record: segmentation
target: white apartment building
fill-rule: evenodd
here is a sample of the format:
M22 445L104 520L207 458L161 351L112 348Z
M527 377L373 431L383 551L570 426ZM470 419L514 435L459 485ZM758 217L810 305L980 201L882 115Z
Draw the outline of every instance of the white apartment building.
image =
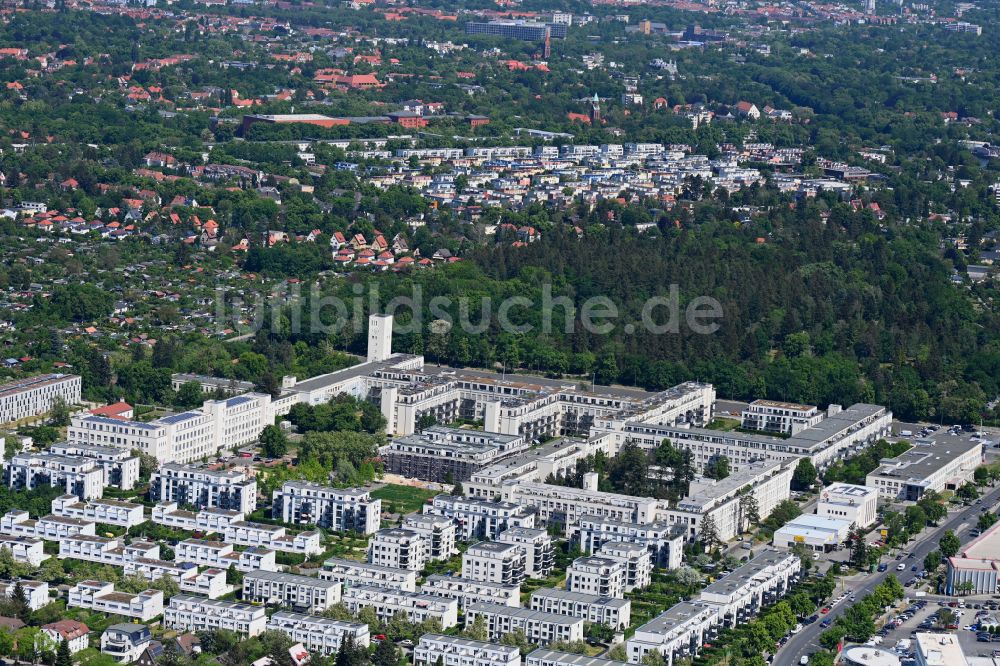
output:
M817 425L825 415L815 406L759 399L751 402L741 415L742 428L756 430L784 433L790 435L794 435L803 430Z
M611 597L604 597L561 589L541 588L532 594L529 606L531 610L564 615L581 618L590 623L602 624L617 631L623 631L628 628L631 616L631 600Z
M775 461L764 461L746 465L721 481L700 477L690 483L688 496L682 500L674 508L662 510L662 517L667 523L683 526L690 540L696 538L702 522L711 515L720 539L726 541L734 538L749 526L742 495L747 492L753 497L761 520L766 519L780 502L789 499L791 479L794 473L794 463L785 464Z
M138 576L150 582L162 578L171 578L180 583L194 576L198 570L198 565L188 562L179 562L162 560L157 558L138 557L124 563L123 567L125 575Z
M175 544L175 561L180 562L190 562L198 565L216 567L223 569L233 566L239 571L248 572L261 570L266 571L277 571L275 551L262 548L251 548L236 552L232 544L200 539L188 539Z
M690 658L697 654L702 645L718 635L719 627L718 612L716 608L694 601L684 601L673 606L651 620L637 628L634 635L627 643L628 661L633 664L639 664L648 652L656 651L663 655L665 666L674 666L674 660Z
M243 600L273 605L285 605L301 612L320 613L341 600L341 584L337 582L279 572L258 571L245 574L243 581Z
M822 489L817 505L816 514L825 517L846 520L863 529L873 525L877 519L878 490L875 488L844 483L835 483Z
M444 666L521 666L521 658L517 647L500 645L492 643L438 634L423 634L413 652L413 666L437 666L439 658Z
M151 519L154 523L176 528L193 531L201 531L207 533L223 533L231 523L244 520L245 516L243 512L215 507L202 509L196 512L188 511L179 509L177 501L160 501L153 507Z
M813 427L806 428L787 438L751 433L712 430L701 427L664 425L630 419L600 423L594 428L598 434L608 434L626 441L631 441L648 450L658 448L666 438L674 445L691 451L696 469L703 470L704 466L721 455L729 459L732 470L739 471L745 465L762 461L794 461L807 456L817 468L823 469L836 460L857 452L869 444L890 433L893 413L882 406L859 403L845 409L833 404L827 409L825 418Z
M151 589L135 594L115 591L113 583L91 580L79 582L69 590L67 606L89 609L113 615L119 615L136 619L141 622L147 622L163 613L164 597L162 591Z
M454 599L445 598L416 592L407 592L388 588L363 585L353 585L346 588L343 593L343 602L351 612L356 614L363 608L368 607L374 610L381 622L388 622L397 612L404 612L411 622L419 623L432 619L440 621L443 630L458 625L458 602Z
M50 411L55 400L60 397L68 405L78 404L81 400L81 377L76 375L54 374L48 374L15 381L0 385L0 424L12 423L27 418L43 415Z
M30 519L27 511L19 510L11 510L0 519L0 533L12 536L34 537L54 541L79 534L95 535L95 523L91 522L51 515L35 520Z
M750 561L704 588L700 594L699 601L717 609L720 621L726 628L742 623L759 613L763 607L776 601L787 593L791 585L801 573L801 562L797 554L765 548Z
M512 527L498 535L498 542L514 544L521 548L524 558L524 570L526 578L546 578L551 574L554 564L554 551L551 537L545 530L530 528Z
M106 471L93 459L54 454L48 450L41 452L24 452L16 454L8 461L4 461L4 482L7 487L18 490L25 489L29 490L41 487L62 487L66 492L83 499L100 498L106 485Z
M251 393L220 400L207 400L201 408L167 416L148 422L110 418L93 415L78 415L73 417L68 432L70 442L111 446L128 450L137 449L156 458L162 463L185 463L217 455L221 451L255 442L265 426L274 423L274 413L270 396L265 394Z
M249 522L240 520L231 522L223 529L224 541L235 545L260 547L277 551L310 555L323 553L321 534L316 531L304 531L289 535L285 527Z
M403 528L415 532L424 539L427 553L427 559L431 561L444 561L450 558L452 554L456 552L456 540L457 526L451 519L441 516L426 514L411 514L404 519Z
M496 539L500 533L512 527L535 528L535 515L528 507L506 502L499 502L481 499L447 495L438 495L433 498L432 503L424 506L423 513L442 516L452 519L457 527L456 539L463 541L470 541L476 539Z
M256 481L247 477L244 473L233 470L213 470L208 468L172 463L162 465L153 475L150 484L150 499L159 502L172 502L181 505L191 505L200 509L217 508L240 512L245 515L251 513L256 509L257 495L257 486Z
M381 518L381 500L371 498L368 491L360 488L340 489L309 482L289 481L273 493L272 515L276 520L295 525L315 525L337 531L354 531L371 535L379 529Z
M36 567L49 557L44 551L44 541L38 538L32 537L23 537L4 535L0 534L0 549L5 548L9 550L16 561L30 564Z
M319 578L339 582L346 588L351 585L364 585L413 592L416 588L417 572L410 570L387 567L336 558L332 558L325 561L323 567L318 574Z
M94 465L101 468L104 472L104 486L111 486L124 490L132 490L139 481L140 471L140 461L138 456L133 455L131 451L113 447L91 445L67 442L54 443L47 452L60 456L65 456L93 461Z
M215 599L230 593L233 588L227 584L227 570L216 568L207 568L199 572L196 566L179 580L179 586L181 591L189 594L203 596L211 599ZM140 560L139 565L143 564Z
M56 516L119 526L130 528L145 522L144 508L141 504L109 499L81 501L74 495L64 495L53 499L51 504L52 512Z
M540 520L546 524L562 524L568 533L572 531L582 516L595 514L626 522L649 523L656 521L660 503L652 498L643 498L613 493L602 492L589 488L576 488L539 483L514 481L502 485L501 496L504 501L535 509Z
M744 623L759 612L766 605L776 601L787 592L800 575L801 563L797 555L768 549L763 551L743 566L706 587L697 600L685 601L670 608L637 629L634 635L627 643L628 661L638 665L648 652L655 651L663 655L666 666L673 666L676 660L694 658L705 642L711 642L722 628Z
M580 520L577 530L577 536L582 551L587 554L595 554L607 542L622 542L642 544L649 550L654 565L666 569L675 569L681 567L686 531L683 526L662 521L646 524L631 523L612 520L594 515L584 515Z
M883 461L879 468L868 474L865 485L877 489L880 497L887 499L896 499L915 502L927 491L941 492L945 490L953 490L972 480L973 471L983 461L983 445L979 442L973 442L963 438L950 438L938 441L927 439L919 439L913 442L914 447L894 458Z
M508 585L519 585L525 578L525 550L520 544L488 541L471 545L462 556L462 577L471 580Z
M650 551L642 544L630 543L619 541L609 541L599 549L597 555L602 558L612 559L622 562L625 567L625 591L628 592L646 587L650 584L653 566Z
M385 567L422 571L428 561L426 538L412 530L401 528L386 528L378 531L370 538L368 548L368 561L372 564Z
M526 656L524 662L525 666L624 666L625 662L619 662L611 660L583 655L550 650L542 648L538 648Z
M458 600L459 608L464 612L469 604L483 602L497 604L512 607L520 607L520 585L508 585L472 580L458 576L448 576L436 574L428 576L423 586L418 589L421 593Z
M368 625L359 623L342 621L320 616L296 613L285 611L279 611L270 617L266 629L283 632L294 641L302 643L309 651L329 655L335 654L346 636L350 636L356 646L366 647L371 643Z
M126 545L122 539L118 538L77 534L59 540L59 559L70 558L124 567L127 563L139 558L159 559L160 554L159 545L145 541L134 541Z
M509 633L517 631L522 631L530 643L545 645L557 641L575 641L583 639L584 619L567 616L540 612L522 608L512 608L493 604L478 603L467 606L465 621L466 629L478 618L482 617L487 627L490 639L494 641Z
M583 556L575 559L567 569L566 590L604 597L623 598L626 590L626 562L622 560L596 556Z
M18 585L20 585L27 601L28 608L33 611L39 610L50 602L48 582L40 581L26 580L22 579L17 581L0 581L0 594L8 598L12 598Z
M267 629L267 619L264 607L241 603L208 599L184 595L174 595L164 612L164 626L181 631L195 631L207 629L225 629L246 637L254 637Z

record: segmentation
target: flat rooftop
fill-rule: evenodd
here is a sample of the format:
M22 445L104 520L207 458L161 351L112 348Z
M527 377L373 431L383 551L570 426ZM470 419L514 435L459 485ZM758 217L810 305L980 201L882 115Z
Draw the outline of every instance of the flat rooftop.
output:
M945 435L939 440L918 439L913 442L913 448L893 458L883 460L878 468L870 473L869 476L886 477L901 479L917 484L925 482L927 478L938 472L958 458L978 449L981 453L982 443L963 438L955 438Z

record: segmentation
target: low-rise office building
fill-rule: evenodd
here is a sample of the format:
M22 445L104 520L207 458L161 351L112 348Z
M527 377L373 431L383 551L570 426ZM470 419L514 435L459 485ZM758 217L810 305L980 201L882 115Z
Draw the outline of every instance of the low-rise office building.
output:
M477 641L459 637L436 634L423 634L413 653L413 666L435 666L440 663L444 666L521 666L521 657L517 647L500 645L482 641Z
M624 598L626 587L626 562L622 560L597 556L583 556L575 559L567 569L566 590L604 597Z
M816 514L823 517L845 520L862 529L868 528L877 521L878 490L876 488L844 483L834 483L822 489L817 505Z
M245 574L243 581L243 600L275 605L289 606L295 611L320 613L341 600L341 584L337 582L273 571L256 571Z
M560 589L542 588L533 593L530 600L531 610L564 615L581 618L590 623L602 624L617 631L623 631L628 628L630 622L631 602L625 599L610 597L605 597Z
M335 654L346 636L350 636L355 646L366 647L371 643L369 629L366 624L343 621L325 617L284 611L279 611L271 616L266 625L267 630L283 632L294 641L302 643L309 651L329 655Z
M790 548L797 544L817 552L830 552L834 550L840 545L845 543L853 523L847 520L827 517L814 514L808 514L799 516L789 521L774 533L772 542L775 547L782 548Z
M525 554L521 544L487 541L471 545L462 556L462 578L505 585L518 585L525 579Z
M335 558L330 558L324 562L323 568L317 573L320 579L341 582L345 588L351 585L364 585L412 592L416 590L417 571L387 567L354 561Z
M668 569L675 569L681 566L687 529L682 525L661 521L648 524L621 522L593 515L582 516L577 530L577 536L582 551L587 554L596 554L605 543L612 542L636 543L645 545L650 552L654 566Z
M416 592L406 592L389 588L360 585L353 585L344 589L343 602L351 612L356 614L363 608L372 608L382 622L387 622L398 612L404 612L410 621L418 623L433 619L441 623L443 630L458 625L458 602L454 599L445 598Z
M297 525L315 525L337 531L354 531L371 535L379 529L381 518L381 500L372 498L367 490L359 488L339 489L303 481L289 481L273 493L272 516L286 523Z
M119 615L136 619L141 622L147 622L163 613L164 597L162 591L151 589L135 594L116 592L113 583L91 580L78 582L68 592L67 606L89 609L113 615Z
M53 499L51 506L54 515L94 522L131 528L145 522L144 508L142 504L109 499L100 499L85 501L81 501L74 495L64 495Z
M545 645L558 641L575 641L583 639L584 620L580 618L541 612L523 608L512 608L495 604L480 603L469 605L466 610L465 626L469 628L480 616L485 622L490 639L495 641L507 634L517 631L522 632L530 643Z
M368 561L372 564L385 567L422 571L428 560L426 539L415 531L403 528L386 528L378 531L370 538L368 548Z
M456 540L457 526L452 520L446 517L428 514L411 514L404 519L403 527L414 532L423 537L428 560L435 561L444 561L450 558L452 554L456 552Z
M945 490L954 490L972 480L974 471L983 461L983 445L960 437L939 440L915 439L913 448L893 458L883 461L878 468L867 475L865 485L877 489L880 497L887 499L911 501L919 500L927 491L941 492Z
M514 527L504 531L498 537L498 542L517 545L522 551L524 558L524 573L527 578L546 578L551 574L554 564L554 550L551 537L545 530L539 529Z
M459 609L464 612L469 605L475 603L492 603L512 607L520 607L520 585L509 585L472 580L458 576L448 576L435 574L427 577L425 584L418 589L422 593L440 597L452 598L458 601Z
M245 515L253 512L256 508L257 494L257 486L256 481L247 477L244 473L233 470L212 470L207 468L174 463L163 464L153 475L150 484L150 499L157 502L174 502L181 505L191 505L201 509L216 508L237 511Z
M477 539L494 540L504 531L512 527L536 528L534 512L527 507L507 502L502 502L466 497L447 495L438 495L433 498L432 503L424 506L423 513L442 516L452 519L457 527L456 539L463 541L471 541Z
M241 603L208 599L184 595L174 595L164 613L164 626L181 631L197 631L207 629L224 629L245 637L252 637L264 632L268 624L264 607Z

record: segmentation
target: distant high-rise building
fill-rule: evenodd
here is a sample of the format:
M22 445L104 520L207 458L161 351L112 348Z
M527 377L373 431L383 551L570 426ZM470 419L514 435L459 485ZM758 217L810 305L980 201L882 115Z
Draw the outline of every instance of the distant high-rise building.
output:
M870 15L874 15L876 12L875 0L865 0L865 12Z
M564 39L567 35L567 25L556 23L544 23L521 21L511 21L472 22L466 22L465 33L472 35L488 35L533 42L543 42L548 38Z

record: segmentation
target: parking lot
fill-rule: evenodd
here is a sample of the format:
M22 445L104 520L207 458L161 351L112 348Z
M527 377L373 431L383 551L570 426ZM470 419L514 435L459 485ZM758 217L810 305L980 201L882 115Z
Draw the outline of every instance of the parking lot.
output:
M994 650L1000 651L1000 641L989 643L978 640L976 631L971 629L981 622L1000 624L1000 613L995 600L984 602L968 602L964 608L957 607L963 602L911 599L909 605L891 613L886 623L870 642L888 650L896 649L905 665L913 659L916 648L914 637L916 633L947 631L957 636L965 654L990 657ZM937 623L938 612L945 609L954 614L953 629L940 628Z

